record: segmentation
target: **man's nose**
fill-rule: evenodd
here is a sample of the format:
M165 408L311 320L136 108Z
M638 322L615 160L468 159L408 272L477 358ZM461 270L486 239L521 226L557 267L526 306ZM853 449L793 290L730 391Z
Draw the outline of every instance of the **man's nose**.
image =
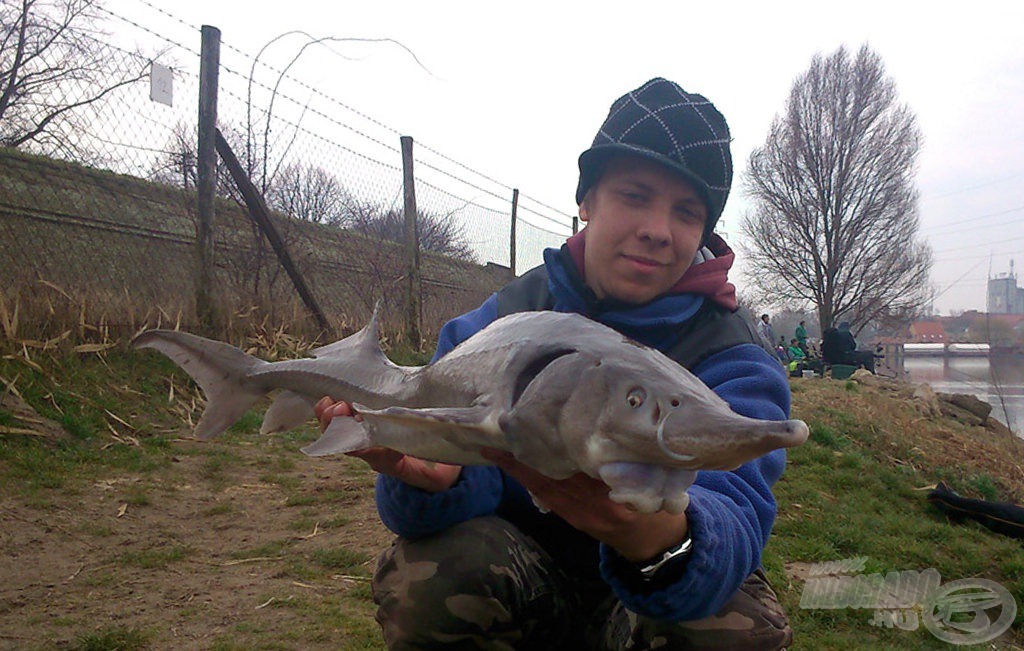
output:
M657 244L666 244L670 242L672 238L671 229L671 211L667 209L653 206L647 212L639 225L637 234L640 239L650 241Z

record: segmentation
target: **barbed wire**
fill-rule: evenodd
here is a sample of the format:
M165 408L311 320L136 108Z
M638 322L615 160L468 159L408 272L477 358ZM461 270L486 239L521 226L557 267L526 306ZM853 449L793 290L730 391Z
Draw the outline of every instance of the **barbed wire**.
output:
M201 30L148 0L134 1L155 13L156 21L99 8L117 31L108 38L88 38L94 56L112 69L130 71L133 81L82 107L67 121L21 147L24 153L0 150L0 268L7 286L0 289L0 300L18 300L25 322L40 332L61 333L84 322L120 324L128 330L154 318L195 323L193 254L196 223L196 163L200 53L171 32L185 28L197 34ZM377 298L395 295L407 269L400 243L352 229L358 218L401 214L404 183L399 131L299 78L225 43L218 87L219 126L258 184L271 211L297 219L281 220L284 236L332 322L341 329L368 316ZM508 279L508 267L523 271L541 262L543 249L560 246L571 230L567 216L520 191L516 228L512 228L512 186L416 139L414 167L418 214L447 223L456 251L434 256L427 246L421 288L425 333L435 332L448 317L473 308ZM232 319L275 324L303 311L264 240L237 204L237 190L222 170L216 221L217 283ZM46 101L53 105L75 105L87 97L85 84L57 84ZM38 283L60 288L60 297L82 299L61 315L49 297L39 303ZM170 69L171 83L155 102L147 75L157 63ZM57 52L43 53L42 63L56 70L62 63ZM252 74L243 74L241 61L251 61Z

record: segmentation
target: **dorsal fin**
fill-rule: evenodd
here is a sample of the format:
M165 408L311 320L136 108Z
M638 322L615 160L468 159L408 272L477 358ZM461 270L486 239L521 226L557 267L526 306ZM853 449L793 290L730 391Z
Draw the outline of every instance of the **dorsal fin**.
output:
M324 346L311 350L310 355L317 358L334 357L350 354L354 349L360 349L373 348L382 356L386 357L380 347L379 336L379 315L382 302L378 300L375 305L373 313L370 320L364 328L348 337Z

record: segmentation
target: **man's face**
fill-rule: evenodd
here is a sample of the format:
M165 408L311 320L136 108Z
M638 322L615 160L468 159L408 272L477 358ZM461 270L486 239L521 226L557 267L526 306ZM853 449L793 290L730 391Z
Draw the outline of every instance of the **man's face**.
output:
M660 164L638 157L624 155L611 160L600 180L590 191L579 208L580 219L586 223L585 281L599 298L612 298L635 304L649 302L675 285L692 263L700 245L707 216L706 205L697 190L681 176Z

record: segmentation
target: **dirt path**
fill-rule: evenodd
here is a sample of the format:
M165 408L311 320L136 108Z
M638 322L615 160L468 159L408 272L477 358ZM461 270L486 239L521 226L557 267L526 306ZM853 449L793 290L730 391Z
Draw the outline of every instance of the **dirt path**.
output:
M68 486L51 496L0 499L3 527L0 531L0 649L81 648L84 636L140 634L153 649L372 648L379 645L367 580L376 554L391 540L372 507L372 475L348 458L310 459L277 443L200 443L181 441L172 444L172 461L161 468Z

